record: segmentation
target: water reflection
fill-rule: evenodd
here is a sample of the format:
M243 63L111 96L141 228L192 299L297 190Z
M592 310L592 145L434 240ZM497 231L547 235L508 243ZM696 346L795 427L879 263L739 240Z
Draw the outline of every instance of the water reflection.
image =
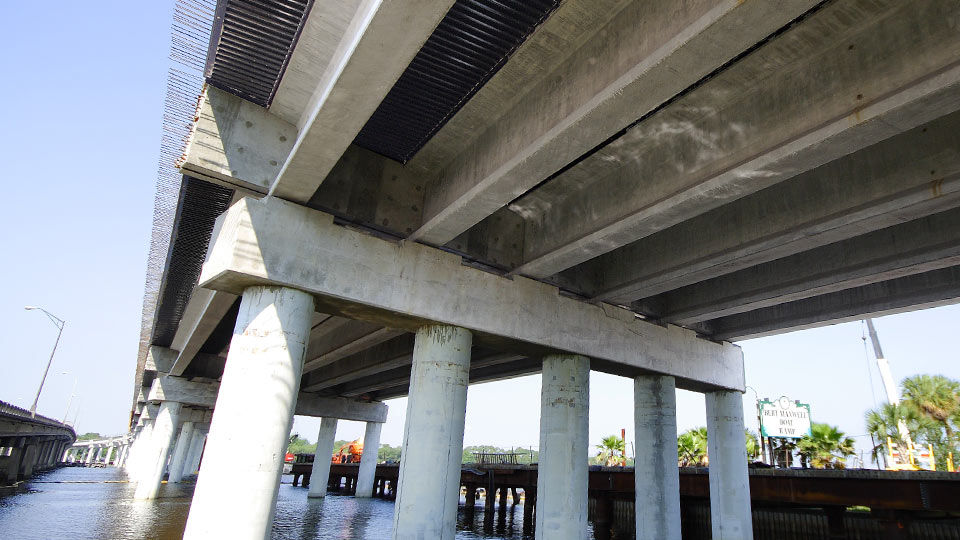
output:
M135 485L126 482L125 474L113 468L98 469L77 467L60 469L37 476L25 492L0 498L0 538L23 539L79 538L84 539L150 539L168 540L181 538L189 510L194 484L163 484L156 501L138 501L134 499ZM290 485L291 477L284 477L278 496L276 515L272 536L281 540L389 540L391 532L394 502L374 498L367 499L331 494L322 500L306 498L307 489ZM456 539L485 539L522 540L532 537L523 535L523 506L510 504L502 514L497 507L491 516L485 516L483 499L479 498L472 512L462 506L458 513Z

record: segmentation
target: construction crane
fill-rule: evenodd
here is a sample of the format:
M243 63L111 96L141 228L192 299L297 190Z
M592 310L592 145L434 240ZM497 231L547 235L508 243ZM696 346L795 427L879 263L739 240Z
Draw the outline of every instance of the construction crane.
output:
M898 448L894 450L894 445L888 436L887 445L889 457L894 463L888 464L887 468L899 470L908 469L917 469L917 463L927 461L931 464L934 470L932 446L928 448L928 452L921 452L919 459L915 459L914 452L914 445L908 428L904 420L900 419L897 426L900 438L906 444L906 452ZM881 347L876 329L871 318L865 319L880 375L886 394L888 403L896 406L900 404L899 396L890 369L889 364L884 355Z

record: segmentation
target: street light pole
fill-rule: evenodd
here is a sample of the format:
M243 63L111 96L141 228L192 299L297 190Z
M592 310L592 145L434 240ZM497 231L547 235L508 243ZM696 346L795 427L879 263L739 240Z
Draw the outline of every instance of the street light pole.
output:
M39 309L58 327L58 334L53 349L51 353L33 404L30 410L32 417L35 417L38 401L46 378L48 373L64 327L65 321L59 318L42 308L34 306L25 306L25 310L34 310Z

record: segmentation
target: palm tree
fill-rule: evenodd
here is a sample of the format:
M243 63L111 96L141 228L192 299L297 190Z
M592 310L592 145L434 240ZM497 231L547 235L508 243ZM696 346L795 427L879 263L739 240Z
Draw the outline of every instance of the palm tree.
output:
M960 420L960 382L954 381L940 375L917 375L904 379L901 383L903 404L921 415L934 421L941 425L946 434L946 441L948 445L952 445L954 438L954 429L951 423Z
M678 436L678 464L682 467L687 467L704 466L708 464L707 445L707 431L706 427L700 427L686 431Z
M853 439L847 436L836 427L823 423L811 423L811 435L806 435L798 442L797 447L801 456L815 468L844 468L844 462L847 457L855 453Z
M745 442L748 461L756 460L756 459L762 451L757 438L751 431L745 428Z
M595 446L600 451L597 457L597 462L603 465L610 466L616 466L621 464L622 454L625 448L625 441L617 435L611 435L602 439L601 443Z

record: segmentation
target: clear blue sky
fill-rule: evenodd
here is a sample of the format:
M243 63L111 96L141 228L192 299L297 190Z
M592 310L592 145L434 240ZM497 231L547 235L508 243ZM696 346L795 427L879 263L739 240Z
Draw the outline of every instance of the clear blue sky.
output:
M4 7L8 23L2 36L2 95L6 117L0 139L7 153L2 172L9 202L0 216L6 255L0 269L0 399L29 407L57 330L41 313L24 311L24 304L40 305L68 322L39 406L40 413L63 418L74 379L78 378L79 430L113 434L125 431L131 399L160 134L172 0L146 2L58 2L53 10L47 4L13 3ZM872 359L865 358L859 323L851 323L744 342L747 382L763 397L788 396L811 403L813 419L838 425L853 436L863 434L863 412L874 404L867 367L873 370L876 398L883 396ZM940 373L960 379L955 332L960 326L960 305L882 318L876 323L896 380L914 373ZM536 445L538 436L539 375L474 386L470 388L465 444ZM632 438L632 382L594 372L591 387L591 444L625 426ZM680 430L705 424L702 396L684 392L678 397ZM383 443L401 443L405 400L393 400ZM317 420L298 418L295 429L311 440L316 439ZM362 425L343 421L339 438L361 437ZM748 391L744 400L752 417L754 394Z

